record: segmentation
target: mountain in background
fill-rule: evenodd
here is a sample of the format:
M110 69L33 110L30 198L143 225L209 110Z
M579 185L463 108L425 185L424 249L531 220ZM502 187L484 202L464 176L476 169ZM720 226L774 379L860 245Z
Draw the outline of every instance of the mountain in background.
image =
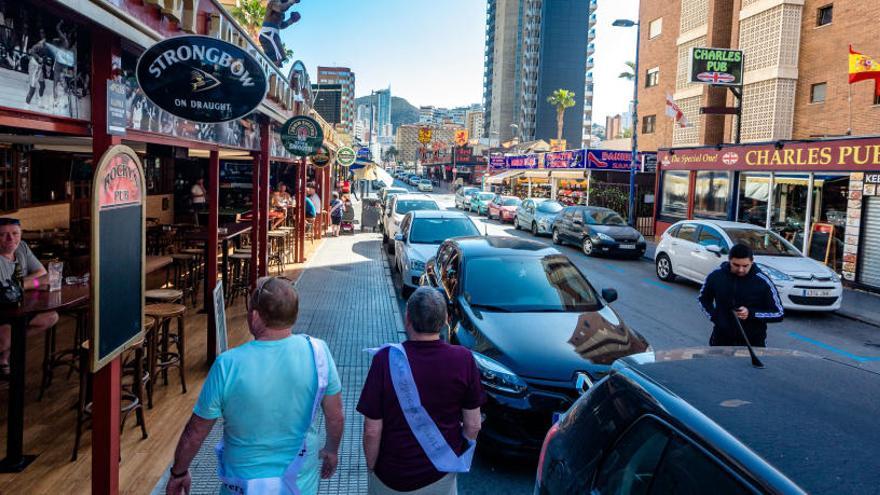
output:
M405 99L401 97L392 96L391 107L391 121L395 131L400 125L418 123L419 119L419 113L418 108L412 105ZM355 106L365 105L369 106L370 102L370 96L363 96L355 99Z

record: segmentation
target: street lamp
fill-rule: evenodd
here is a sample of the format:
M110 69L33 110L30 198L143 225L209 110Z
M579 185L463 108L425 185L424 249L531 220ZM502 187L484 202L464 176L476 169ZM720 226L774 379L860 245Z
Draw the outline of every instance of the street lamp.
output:
M639 69L640 26L639 22L626 19L618 19L613 22L612 26L617 27L636 27L636 47L634 77L632 124L632 139L629 202L629 212L628 219L631 226L636 227L636 193L635 188L636 176L638 165L638 91Z

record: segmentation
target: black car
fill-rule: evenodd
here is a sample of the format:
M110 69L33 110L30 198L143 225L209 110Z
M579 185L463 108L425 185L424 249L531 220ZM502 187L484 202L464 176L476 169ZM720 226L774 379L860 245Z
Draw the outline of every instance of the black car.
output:
M642 354L616 362L611 373L588 390L548 433L540 455L535 494L744 494L767 493L866 494L880 491L877 447L880 443L880 424L877 420L880 376L869 370L803 353L776 349L756 350L766 368L752 368L747 351L741 348L701 348Z
M642 337L628 328L608 304L618 298L615 290L605 289L600 296L581 272L558 250L538 242L512 237L483 236L451 239L440 245L436 258L429 262L422 283L440 289L446 296L450 309L449 341L473 351L489 400L483 410L486 415L481 434L481 442L498 446L505 452L535 455L556 414L566 410L578 398L577 383L586 379L597 380L606 374L614 359L644 351L649 346Z
M571 243L580 246L586 256L592 256L598 254L609 254L635 258L643 256L646 250L646 242L644 237L634 228L626 224L622 217L614 211L606 208L583 206L569 206L562 210L555 220L552 229L552 236L554 243L559 244Z

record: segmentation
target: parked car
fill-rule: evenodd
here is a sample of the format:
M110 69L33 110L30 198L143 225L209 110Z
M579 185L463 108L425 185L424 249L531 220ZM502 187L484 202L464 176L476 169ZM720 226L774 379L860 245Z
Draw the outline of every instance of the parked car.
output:
M656 274L662 280L670 282L679 277L701 283L726 260L726 256L733 244L742 243L751 247L755 254L755 262L776 286L785 309L809 311L833 311L840 308L843 295L843 289L840 277L832 270L820 262L806 256L779 235L762 227L745 223L704 220L688 220L676 223L664 233L657 247L655 255Z
M528 198L518 207L514 217L514 227L518 230L521 228L529 229L534 236L546 234L551 234L553 222L564 207L560 202L543 198Z
M408 212L401 223L400 231L394 236L395 246L395 266L401 278L401 290L404 296L408 296L412 291L420 285L420 279L423 274L427 260L436 255L438 248L445 240L456 237L476 236L480 235L479 230L469 216L462 212L454 211L431 211L422 210Z
M636 229L626 224L622 217L611 209L587 206L570 206L563 209L553 224L552 237L555 244L571 243L580 246L585 255L610 254L634 258L640 258L646 252L646 240Z
M479 215L483 215L487 213L489 203L496 197L496 193L486 192L478 192L470 196L470 203L468 207L468 211L477 213Z
M468 209L470 202L470 196L477 193L481 191L481 189L477 187L460 187L455 194L455 207L461 209Z
M522 204L522 200L518 197L497 195L488 205L487 210L487 216L489 219L496 218L501 221L513 221L518 207Z
M434 260L429 261L422 284L441 289L450 307L449 342L466 347L473 352L488 399L482 411L486 414L480 441L507 453L536 454L556 412L566 411L579 395L576 389L579 375L596 381L608 372L613 360L649 349L645 339L629 328L609 305L618 297L614 289L605 289L599 294L576 266L556 249L539 242L510 236L485 236L450 239L441 245Z
M384 207L387 205L390 198L391 197L396 194L404 194L409 193L408 189L400 187L387 187L382 190L379 195L381 201Z
M433 185L430 179L421 179L418 183L417 187L420 192L432 192L433 190Z
M582 493L599 494L798 494L809 493L860 494L874 492L880 485L880 473L874 453L880 438L880 428L876 419L876 399L880 394L880 377L870 370L794 351L771 349L755 349L765 369L751 367L748 354L737 348L698 348L642 354L617 361L608 376L588 389L548 432L540 454L534 493L542 495Z
M440 210L439 206L436 202L425 195L409 193L410 194L398 194L393 196L384 212L383 221L383 243L385 243L386 251L391 255L394 251L394 245L393 240L399 229L400 224L405 214L411 211L422 210Z
M422 180L421 176L417 175L411 175L409 178L408 183L413 186L417 185L420 180Z

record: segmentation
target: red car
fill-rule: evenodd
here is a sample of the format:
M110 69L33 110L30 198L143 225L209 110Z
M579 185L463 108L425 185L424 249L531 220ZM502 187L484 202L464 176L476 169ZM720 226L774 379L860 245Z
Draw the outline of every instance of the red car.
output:
M519 197L497 195L488 205L488 211L487 215L489 219L497 218L499 220L503 222L513 222L517 208L521 205L522 201Z

